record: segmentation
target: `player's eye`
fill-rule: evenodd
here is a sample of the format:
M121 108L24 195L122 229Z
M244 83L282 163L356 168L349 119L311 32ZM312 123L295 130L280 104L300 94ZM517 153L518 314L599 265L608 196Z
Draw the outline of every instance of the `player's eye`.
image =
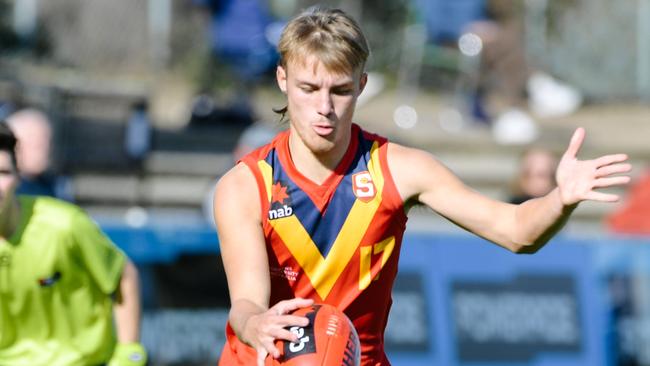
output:
M303 92L308 94L313 92L316 90L312 87L308 86L301 86L300 88Z
M354 90L347 88L343 88L345 89L336 89L332 92L337 95L351 95L353 91Z

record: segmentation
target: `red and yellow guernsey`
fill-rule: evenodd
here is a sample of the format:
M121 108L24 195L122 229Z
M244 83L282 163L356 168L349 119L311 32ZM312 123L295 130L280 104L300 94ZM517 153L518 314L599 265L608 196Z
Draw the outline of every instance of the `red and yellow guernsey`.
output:
M282 132L269 144L241 159L253 172L258 184L261 202L263 226L269 258L271 281L271 305L283 300L298 297L314 299L318 303L327 303L338 307L353 321L361 342L362 365L390 365L384 353L383 336L391 303L391 289L396 275L400 248L406 222L403 204L391 176L387 162L387 139L364 131L353 123L351 141L347 151L335 171L320 186L303 176L294 166L288 149L289 131ZM221 358L221 365L232 364L250 365L255 363L255 353L253 349L240 343L228 326L228 341Z

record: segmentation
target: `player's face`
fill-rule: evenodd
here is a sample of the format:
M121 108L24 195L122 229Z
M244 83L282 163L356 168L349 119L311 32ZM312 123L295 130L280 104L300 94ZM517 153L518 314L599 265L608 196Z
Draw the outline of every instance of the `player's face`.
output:
M347 148L354 109L357 99L364 87L368 76L359 69L350 73L339 74L327 70L321 62L314 56L309 56L304 63L292 62L284 68L279 66L276 74L279 87L287 96L288 111L292 132L297 133L304 145L316 155L329 153L337 148L342 149Z
M10 154L4 151L0 151L0 207L4 208L9 200L8 198L13 198L14 190L17 184L18 180L11 158Z

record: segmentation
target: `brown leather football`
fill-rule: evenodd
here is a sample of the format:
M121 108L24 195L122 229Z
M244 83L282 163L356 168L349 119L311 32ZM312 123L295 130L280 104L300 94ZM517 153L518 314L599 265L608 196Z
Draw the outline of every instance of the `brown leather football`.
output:
M300 339L294 343L283 341L277 341L276 346L281 350L281 355L274 364L280 366L358 366L360 362L360 346L358 336L351 321L342 311L331 305L325 304L314 304L314 305L296 310L291 314L305 316L310 320L308 327L293 326L288 329Z

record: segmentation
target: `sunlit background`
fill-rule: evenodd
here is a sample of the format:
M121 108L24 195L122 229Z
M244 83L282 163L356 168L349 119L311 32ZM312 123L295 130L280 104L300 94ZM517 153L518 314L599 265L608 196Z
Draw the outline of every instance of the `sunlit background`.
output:
M25 107L41 109L55 128L50 171L58 175L56 195L81 205L137 263L143 280L143 342L150 352L150 365L214 365L222 348L229 301L212 218L212 189L216 180L242 156L288 126L272 109L285 106L275 82L276 43L286 20L315 4L342 8L359 20L370 42L369 82L358 104L355 122L396 142L429 150L474 189L505 202L544 193L552 183L552 170L541 159L529 164L523 155L533 147L551 154L551 161L563 152L575 127L584 126L588 134L580 156L587 158L615 152L628 152L634 167L631 187L611 190L624 198L618 204L586 203L579 207L562 233L536 256L516 256L467 234L433 212L418 207L411 211L386 339L388 354L395 365L650 365L650 195L650 0L357 0L316 2L299 0L0 0L0 117L4 118Z

